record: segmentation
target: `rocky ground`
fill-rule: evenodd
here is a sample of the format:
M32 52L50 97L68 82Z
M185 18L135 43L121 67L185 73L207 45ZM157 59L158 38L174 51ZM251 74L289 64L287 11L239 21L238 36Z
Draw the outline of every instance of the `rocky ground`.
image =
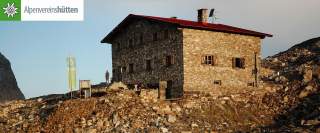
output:
M29 100L17 101L3 105L0 110L0 130L6 132L65 132L87 132L91 133L98 132L192 132L205 132L203 131L223 132L249 131L260 125L270 124L273 120L267 115L273 115L275 112L268 111L268 107L260 103L261 99L256 96L255 92L247 92L240 94L225 96L217 96L210 94L194 94L186 96L182 99L173 101L162 101L145 96L138 96L134 91L128 90L118 90L116 91L108 91L105 96L87 99L78 99L68 100L61 96L56 96L48 99L40 98Z
M271 86L264 88L270 92L264 95L263 100L269 107L279 111L278 114L274 118L275 122L267 128L279 132L320 132L319 128L320 124L320 89L320 38L315 38L294 46L286 51L280 53L276 55L269 57L264 60L263 65L266 68L272 69L274 73L263 78L264 82L270 84Z
M0 110L0 132L10 132L14 133L19 132L85 132L89 133L102 132L178 132L186 133L193 132L320 132L320 68L319 70L320 62L320 38L316 38L297 45L284 52L278 54L267 58L263 62L263 67L269 72L262 75L263 83L260 88L254 91L244 91L240 93L220 96L208 93L204 94L186 94L183 98L170 101L165 101L154 98L154 96L143 93L139 96L134 91L126 89L109 89L105 94L87 99L70 99L65 95L53 95L24 100L15 101L1 105Z

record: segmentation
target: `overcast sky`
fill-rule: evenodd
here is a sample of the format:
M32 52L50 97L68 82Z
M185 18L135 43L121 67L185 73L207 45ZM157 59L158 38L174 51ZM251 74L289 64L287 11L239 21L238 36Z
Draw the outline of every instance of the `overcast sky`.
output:
M0 22L0 51L10 60L20 88L27 98L54 93L62 93L67 92L66 56L71 55L76 56L77 66L77 79L90 79L95 83L104 82L104 74L107 69L111 72L111 46L107 44L101 44L100 40L129 14L137 14L167 17L176 16L183 19L196 20L197 14L196 10L200 8L214 8L218 11L216 15L219 18L218 23L269 33L274 35L274 37L264 39L262 49L263 57L275 54L305 40L320 36L320 0L232 0L125 0L85 0L85 20L82 22Z

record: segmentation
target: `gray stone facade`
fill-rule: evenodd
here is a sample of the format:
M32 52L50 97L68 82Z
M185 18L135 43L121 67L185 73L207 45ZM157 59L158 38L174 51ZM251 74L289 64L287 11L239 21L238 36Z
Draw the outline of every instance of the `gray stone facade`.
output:
M145 85L153 86L158 84L160 80L167 81L172 81L172 86L170 91L170 95L178 96L182 95L183 77L182 36L182 32L175 27L171 25L144 20L134 22L128 26L125 30L117 35L112 44L113 79L116 81L121 81L127 84L137 84L141 83ZM173 60L173 64L169 66L166 65L166 57L170 55ZM150 62L151 69L147 69L147 60L151 61ZM133 71L130 70L131 64L133 65ZM154 34L157 34L156 40L154 40ZM118 48L120 44L120 49Z

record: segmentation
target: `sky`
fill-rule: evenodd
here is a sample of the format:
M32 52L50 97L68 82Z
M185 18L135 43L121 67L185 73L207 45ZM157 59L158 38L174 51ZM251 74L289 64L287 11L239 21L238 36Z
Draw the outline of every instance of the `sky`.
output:
M220 23L267 33L273 34L275 37L263 39L262 48L262 57L266 57L285 50L296 44L309 39L320 36L320 19L319 15L320 11L320 1L318 0L253 0L151 0L85 0L85 8L84 21L74 22L0 22L0 52L4 54L10 61L19 86L21 90L27 98L50 94L64 93L68 91L67 78L67 68L66 59L70 54L76 58L77 68L77 79L86 79L91 80L94 84L106 81L104 75L107 69L110 73L112 69L111 50L111 45L107 44L101 44L100 41L118 24L129 14L135 14L166 17L170 17L175 16L182 19L192 20L196 20L197 16L197 9L204 8L215 8L217 12L216 15L219 18L216 23Z

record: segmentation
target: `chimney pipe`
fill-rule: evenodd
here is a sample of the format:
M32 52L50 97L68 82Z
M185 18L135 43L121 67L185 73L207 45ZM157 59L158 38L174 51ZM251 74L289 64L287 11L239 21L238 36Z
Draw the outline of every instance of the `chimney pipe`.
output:
M198 12L198 22L204 23L208 23L208 9L202 8L204 9L199 9Z

